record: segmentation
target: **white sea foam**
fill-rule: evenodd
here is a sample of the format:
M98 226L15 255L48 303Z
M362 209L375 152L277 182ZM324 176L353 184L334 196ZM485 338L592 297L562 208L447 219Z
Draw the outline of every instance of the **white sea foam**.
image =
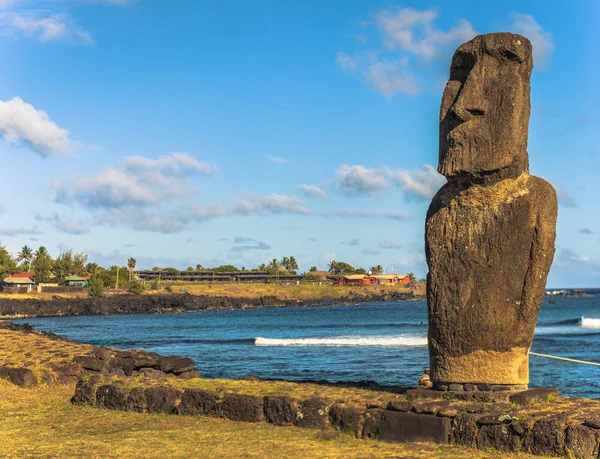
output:
M334 337L312 338L277 339L273 338L255 337L255 346L395 346L399 347L414 346L427 346L427 338L420 336L408 336L344 336Z
M600 319L596 318L588 318L582 317L581 320L581 326L584 328L600 329Z

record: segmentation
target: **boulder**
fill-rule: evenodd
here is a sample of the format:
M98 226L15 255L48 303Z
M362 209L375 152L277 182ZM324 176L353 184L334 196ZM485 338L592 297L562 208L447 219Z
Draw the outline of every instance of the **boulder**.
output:
M188 371L178 374L178 378L186 380L191 379L197 378L201 378L200 372L196 370L190 370L192 371Z
M458 48L452 60L449 80L442 99L440 114L439 171L448 181L433 198L426 217L426 258L429 268L427 291L429 310L429 342L431 379L434 384L458 384L525 385L529 382L528 356L549 270L553 259L557 208L556 192L548 182L529 174L527 149L528 123L530 112L530 78L533 64L531 43L525 37L508 33L493 33L476 37Z
M94 356L101 360L107 361L111 359L112 357L112 352L108 349L104 347L97 346L92 349Z
M480 428L477 434L476 440L477 448L479 449L492 448L503 451L517 452L522 450L522 438L513 430L511 425L501 424L497 424L495 425L485 425Z
M566 431L566 435L565 444L567 452L569 456L578 459L597 458L599 451L599 435L597 430L579 424L569 425Z
M526 451L536 455L559 456L565 455L565 434L567 418L557 416L536 420L531 431L525 440Z
M263 397L238 394L226 394L223 399L221 405L221 411L223 416L233 421L256 422L264 420L264 412Z
M219 395L217 392L194 388L189 388L184 390L181 396L181 402L178 407L178 413L185 415L208 415L219 416L221 412L220 408Z
M171 373L178 374L186 372L193 370L195 363L192 359L175 356L169 356L167 357L161 357L158 361L158 365L160 370L167 373Z
M141 387L135 387L130 389L129 393L127 395L125 403L125 408L127 411L144 412L147 410L145 388Z
M549 398L553 397L557 397L559 393L558 389L554 388L535 388L516 393L510 396L509 401L520 405L529 405L542 402L546 402Z
M438 417L423 414L405 413L385 410L382 414L378 429L378 438L383 441L392 442L420 442L449 443L451 431L451 423L448 418Z
M176 402L179 396L179 391L170 387L150 387L145 390L145 393L148 413L175 413L176 409Z
M0 379L4 379L9 381L13 384L25 388L36 386L38 383L37 379L35 375L31 370L24 368L20 368L0 367Z
M97 385L100 379L98 376L93 376L90 378L85 380L81 380L77 382L74 395L71 399L71 403L79 405L94 404L96 400L96 393Z
M293 425L299 409L299 402L297 399L287 396L264 396L264 410L265 420L269 423L281 426Z
M163 372L159 370L151 368L143 368L139 370L140 377L141 376L151 379L165 379L167 375Z
M73 361L78 364L85 369L98 372L108 371L108 366L107 362L103 361L96 357L86 356L74 356Z
M460 413L453 419L452 423L453 443L459 445L470 447L474 447L478 431L478 427L477 422L478 416L468 413Z

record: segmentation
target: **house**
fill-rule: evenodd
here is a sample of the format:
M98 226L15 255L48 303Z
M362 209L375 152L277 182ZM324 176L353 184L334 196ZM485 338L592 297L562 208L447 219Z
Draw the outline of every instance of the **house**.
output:
M85 276L81 277L72 275L74 276L69 276L65 278L65 285L71 287L87 287L87 286L90 276Z
M398 284L406 284L410 283L410 279L407 275L401 274L375 274L370 276L370 277L374 279L377 284L391 285Z
M334 280L334 285L347 285L351 286L364 285L368 285L374 283L368 275L364 274L348 274L350 275L345 275L341 278Z
M30 277L26 276L17 276L14 274L3 279L3 286L18 287L29 287L35 284L35 283ZM22 274L21 272L16 274Z

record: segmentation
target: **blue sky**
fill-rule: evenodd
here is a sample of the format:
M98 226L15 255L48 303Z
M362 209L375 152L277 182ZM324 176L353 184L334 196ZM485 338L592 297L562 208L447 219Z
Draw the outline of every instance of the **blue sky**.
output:
M388 271L426 273L423 249L424 217L430 198L445 180L437 175L438 111L452 53L457 46L480 32L509 31L525 34L534 44L535 67L532 79L532 111L529 146L531 172L556 185L560 199L556 255L548 286L600 287L600 249L598 115L600 96L597 83L600 8L597 1L553 2L553 9L544 1L455 2L321 1L0 0L0 56L4 65L0 77L0 153L2 160L0 240L15 254L23 245L46 246L54 255L68 247L88 252L90 259L109 266L135 256L139 267L233 264L250 268L275 257L295 255L303 271L314 265L324 268L332 256L364 268L381 263Z

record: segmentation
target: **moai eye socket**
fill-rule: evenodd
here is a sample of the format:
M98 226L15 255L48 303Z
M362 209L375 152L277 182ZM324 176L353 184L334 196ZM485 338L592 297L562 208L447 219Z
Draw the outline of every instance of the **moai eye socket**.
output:
M452 62L450 72L450 80L457 80L461 82L465 81L469 73L475 65L477 58L474 54L464 51L457 51L454 56Z

